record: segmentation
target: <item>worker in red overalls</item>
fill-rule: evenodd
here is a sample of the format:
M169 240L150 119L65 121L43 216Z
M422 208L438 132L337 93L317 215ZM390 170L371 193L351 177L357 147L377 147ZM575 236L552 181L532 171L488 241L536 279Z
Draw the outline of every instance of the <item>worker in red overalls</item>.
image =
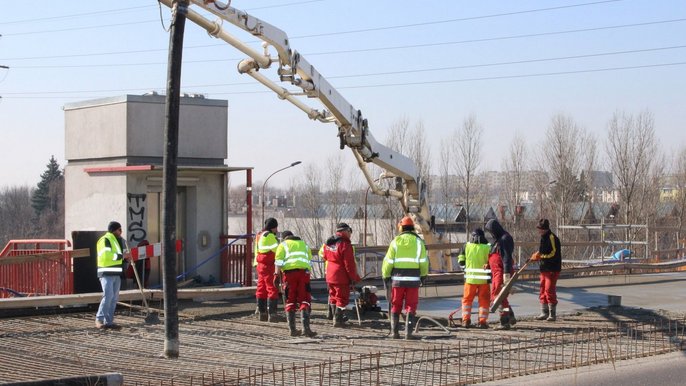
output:
M310 277L312 255L309 246L300 238L296 236L290 231L284 231L282 235L283 241L278 247L275 254L276 258L277 279L283 271L286 299L286 306L285 306L290 336L298 336L302 334L309 337L313 337L317 334L310 327L311 300ZM295 316L296 310L301 310L302 331L296 329L295 324Z
M344 313L349 303L350 291L350 287L360 280L357 270L353 247L350 240L352 233L351 227L345 223L338 223L336 229L336 233L334 237L328 239L326 245L323 246L323 258L326 262L326 280L329 290L329 306L333 311L333 327L342 327L345 323Z
M264 228L256 236L255 242L253 267L257 267L257 288L256 292L257 308L260 321L279 322L276 311L279 295L277 288L274 284L275 270L275 252L279 244L275 234L278 232L278 223L276 219L271 217L265 220Z
M488 261L491 272L492 281L491 290L491 301L495 300L505 283L509 281L514 271L513 263L514 241L512 237L501 225L496 219L490 219L485 226L485 231L489 233L494 241L491 248ZM500 325L494 328L498 330L509 330L517 321L507 298L502 301L500 308Z

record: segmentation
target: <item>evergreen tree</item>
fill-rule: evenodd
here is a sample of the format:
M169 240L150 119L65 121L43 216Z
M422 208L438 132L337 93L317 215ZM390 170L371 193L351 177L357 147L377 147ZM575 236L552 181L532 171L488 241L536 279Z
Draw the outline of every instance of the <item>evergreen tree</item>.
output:
M47 208L51 211L58 211L57 203L59 201L52 197L51 193L55 194L54 189L50 189L56 184L62 184L63 180L63 174L54 156L51 156L45 172L41 176L41 180L38 184L31 199L31 204L38 218Z

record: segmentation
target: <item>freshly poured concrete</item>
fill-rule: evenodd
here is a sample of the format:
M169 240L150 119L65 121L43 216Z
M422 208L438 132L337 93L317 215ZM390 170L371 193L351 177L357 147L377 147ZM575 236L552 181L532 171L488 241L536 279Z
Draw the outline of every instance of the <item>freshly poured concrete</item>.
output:
M686 311L686 272L669 273L613 276L603 276L563 279L559 280L557 290L559 304L557 308L558 315L580 311L590 307L609 306L608 295L621 296L621 306L651 309L663 309L673 311ZM428 287L420 288L420 301L418 313L436 318L447 318L450 312L461 306L462 294L462 286ZM514 293L510 295L509 300L517 316L521 318L531 317L540 314L540 303L538 298L539 286L538 281L518 282L514 288ZM472 320L475 320L478 309L475 298ZM383 298L380 302L382 309L386 310L387 304ZM491 315L488 320L492 323L498 320L497 316ZM454 319L460 319L461 311L454 315Z

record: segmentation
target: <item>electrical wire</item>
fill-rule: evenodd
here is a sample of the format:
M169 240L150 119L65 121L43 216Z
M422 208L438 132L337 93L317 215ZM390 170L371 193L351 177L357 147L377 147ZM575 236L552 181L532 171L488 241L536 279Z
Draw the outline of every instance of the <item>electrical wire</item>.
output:
M443 71L448 70L487 67L520 64L588 58L639 53L679 49L686 48L686 44L676 46L662 47L606 52L546 58L526 59L522 60L487 63L473 64L457 66L429 68L370 73L330 76L326 76L329 79L372 76L424 72ZM167 62L144 62L140 63L118 63L96 64L64 65L43 65L13 66L13 68L20 69L72 68L120 67L127 66L154 66L167 65ZM222 62L229 62L235 59L206 59L204 60L192 60L184 61L184 64Z
M523 74L496 76L468 78L440 80L434 81L400 82L336 87L338 89L357 89L387 87L424 85L433 84L447 84L452 83L497 80L514 79L540 77L602 72L619 71L638 69L678 66L686 65L686 62L659 63L655 64L603 68L540 73ZM61 96L51 97L29 96L21 96L19 95L45 94L97 93L116 92L148 91L155 88L143 88L110 90L54 91L44 92L4 93L4 95L15 95L10 98L17 99L63 98L81 98L84 96ZM269 90L262 90L260 91L246 91L224 92L213 93L213 95L233 95L260 94L273 93ZM187 88L196 88L201 86L188 85Z
M404 24L353 30L341 31L305 35L291 36L290 39L299 39L328 36L333 36L358 33L419 27L421 26L441 24L500 17L532 13L544 12L568 8L581 7L601 4L606 3L620 2L625 0L605 0L593 2L576 4L554 7L540 8L527 10L493 14L451 19L429 21L425 22ZM7 36L14 36L34 34L50 33L109 27L129 25L133 23L121 23L119 24L112 24L52 30L33 31L7 34ZM143 21L137 23L151 23L154 21Z
M0 22L0 26L12 24L31 23L42 21L57 20L59 19L74 18L85 16L89 16L101 14L106 14L127 12L133 10L153 7L150 5L144 5L146 6L141 6L125 8L99 11L95 11L91 12L57 16L27 19L11 21L4 22Z
M433 43L369 48L348 50L327 51L323 52L303 53L303 55L309 56L313 56L354 53L359 52L374 52L378 51L428 47L482 42L515 39L556 35L626 28L630 28L672 23L685 22L686 18L679 18L647 22L597 27L582 29L555 31L518 35L510 35L495 37L464 40ZM0 58L0 60L8 61L35 60L100 56L144 53L167 51L167 48L155 49L94 53L30 57L8 58ZM186 46L185 49L217 47L226 47L226 44L211 44L205 45ZM230 58L229 61L237 61L244 58ZM252 43L263 42L260 41L245 42Z

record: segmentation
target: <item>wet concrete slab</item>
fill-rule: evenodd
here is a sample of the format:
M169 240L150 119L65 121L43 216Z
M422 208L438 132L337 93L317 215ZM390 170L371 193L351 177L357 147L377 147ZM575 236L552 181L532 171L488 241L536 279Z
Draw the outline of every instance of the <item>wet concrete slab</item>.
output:
M591 307L607 307L611 300L608 296L621 296L621 306L657 310L686 311L686 272L613 276L593 276L581 278L571 278L558 280L558 315L575 313ZM429 287L420 288L420 301L418 313L436 318L447 318L450 313L461 306L462 294L462 286ZM539 286L538 281L525 281L514 284L514 293L508 298L518 318L530 318L540 313ZM379 301L383 310L387 309L387 304L383 298ZM492 323L498 320L497 316L491 315L488 319ZM462 312L457 312L453 318L459 319ZM472 312L477 313L476 301ZM472 320L476 319L475 314Z

